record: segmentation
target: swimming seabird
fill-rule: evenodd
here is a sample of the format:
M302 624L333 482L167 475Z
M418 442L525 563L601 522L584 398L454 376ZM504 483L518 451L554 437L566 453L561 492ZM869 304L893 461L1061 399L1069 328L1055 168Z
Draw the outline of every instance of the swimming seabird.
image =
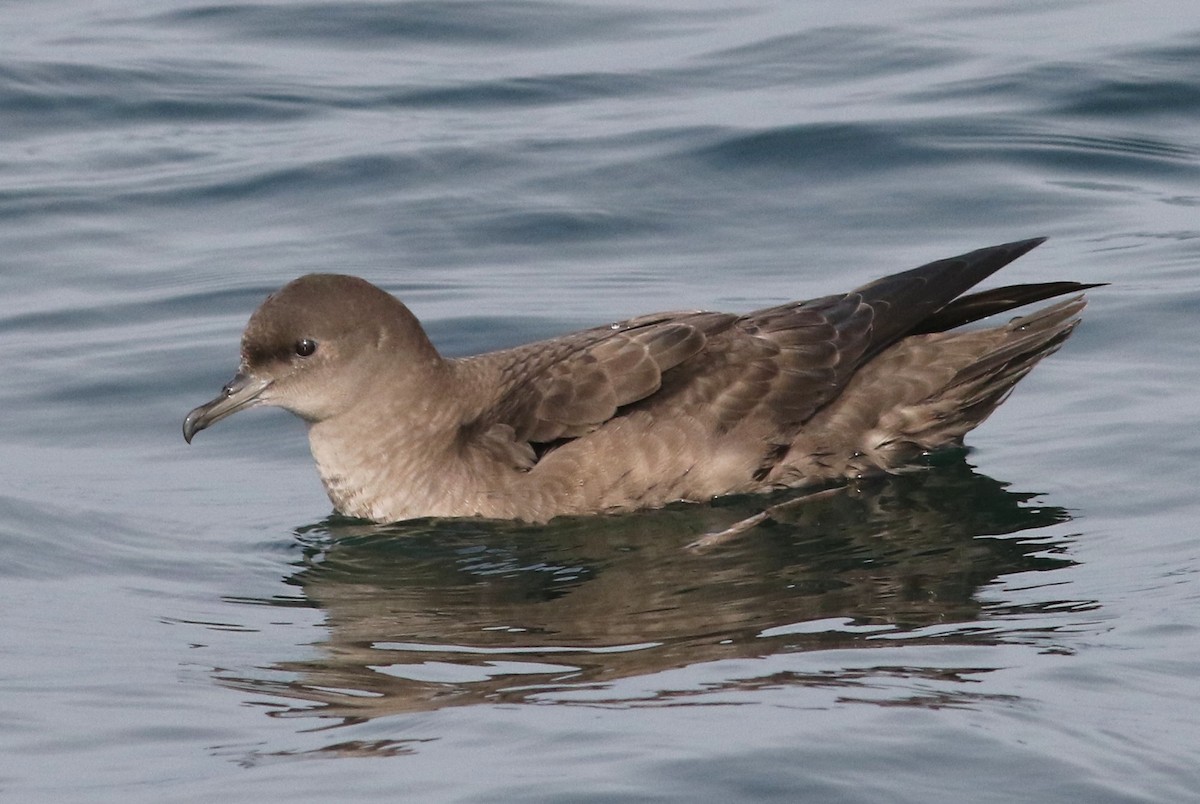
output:
M283 407L304 420L319 474L337 512L383 523L421 517L482 517L543 522L556 516L625 511L724 495L813 486L876 473L901 471L924 453L959 444L1040 360L1058 349L1077 325L1088 283L1058 282L1018 285L961 295L997 270L1043 242L1038 238L985 248L879 279L849 292L739 314L695 311L656 313L531 344L460 359L442 358L408 307L360 277L330 274L306 274L269 296L250 318L241 341L241 366L217 398L189 412L182 427L185 439L237 411L259 405ZM1020 306L1068 294L1076 295L1000 325L963 330L961 326Z

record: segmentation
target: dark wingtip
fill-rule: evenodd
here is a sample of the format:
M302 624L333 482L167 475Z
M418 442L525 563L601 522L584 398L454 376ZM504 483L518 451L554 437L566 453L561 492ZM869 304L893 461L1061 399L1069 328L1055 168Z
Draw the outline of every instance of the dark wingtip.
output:
M1046 236L1038 237L1015 241L981 249L964 256L964 258L987 252L1004 252L1004 265L1013 261L1049 240Z
M1026 305L1068 294L1081 294L1086 290L1107 285L1109 283L1080 283L1072 280L1001 287L961 297L929 317L913 330L912 334L923 334L948 330Z
M1049 238L1046 235L1016 242L1013 247L1018 251L1017 255L1018 257L1030 251L1046 242Z
M939 312L962 294L996 272L1046 241L1047 237L1036 237L986 247L929 263L910 270L883 277L857 289L864 302L875 308L872 350L882 349L900 337L928 329L930 320L940 326Z

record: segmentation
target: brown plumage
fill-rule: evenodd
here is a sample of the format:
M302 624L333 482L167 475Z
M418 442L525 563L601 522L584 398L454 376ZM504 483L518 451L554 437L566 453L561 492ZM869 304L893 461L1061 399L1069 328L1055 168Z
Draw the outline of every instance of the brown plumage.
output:
M709 312L663 312L515 348L462 359L442 359L411 312L392 296L359 278L321 274L301 277L268 298L251 318L243 337L240 371L217 399L190 412L184 423L185 438L239 409L259 404L285 407L305 420L319 473L338 512L382 522L426 516L478 516L544 521L558 515L628 510L720 495L801 486L903 468L921 454L957 443L988 416L1022 377L1069 336L1086 301L1079 295L990 329L949 330L1021 306L1094 286L1070 282L1018 285L961 296L989 275L1044 241L1036 239L987 248L880 279L848 293L773 307L744 315Z

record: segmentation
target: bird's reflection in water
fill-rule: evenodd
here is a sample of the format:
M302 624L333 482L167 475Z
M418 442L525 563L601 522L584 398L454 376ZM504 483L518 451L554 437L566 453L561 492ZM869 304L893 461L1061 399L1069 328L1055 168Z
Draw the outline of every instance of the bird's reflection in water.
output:
M881 646L880 635L918 640L931 624L961 624L960 629L939 630L937 639L975 644L998 637L988 618L1091 604L1057 600L1033 604L979 603L977 590L1006 574L1057 569L1068 564L1062 528L1053 537L1029 532L1069 520L1062 508L1035 505L1034 495L1010 492L1003 483L973 472L959 452L910 475L880 479L798 506L704 554L683 549L700 534L721 529L764 508L764 497L750 497L631 515L557 520L545 527L477 521L426 521L376 527L333 518L299 532L306 556L289 582L300 595L276 601L281 605L309 605L324 611L328 632L314 661L278 665L286 681L224 677L221 682L305 702L285 713L359 720L400 712L482 702L513 702L583 690L602 690L616 680L712 661L803 650Z

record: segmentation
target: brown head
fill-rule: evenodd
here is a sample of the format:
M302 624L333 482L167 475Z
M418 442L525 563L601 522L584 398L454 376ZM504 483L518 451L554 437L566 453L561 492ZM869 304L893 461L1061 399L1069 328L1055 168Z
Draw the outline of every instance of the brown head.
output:
M240 367L233 379L224 387L220 396L188 413L182 429L188 443L195 433L243 408L260 405L283 407L309 422L320 422L347 410L370 384L383 373L412 372L414 381L442 362L414 315L395 297L357 277L329 274L310 274L292 281L266 299L250 318L242 338Z

